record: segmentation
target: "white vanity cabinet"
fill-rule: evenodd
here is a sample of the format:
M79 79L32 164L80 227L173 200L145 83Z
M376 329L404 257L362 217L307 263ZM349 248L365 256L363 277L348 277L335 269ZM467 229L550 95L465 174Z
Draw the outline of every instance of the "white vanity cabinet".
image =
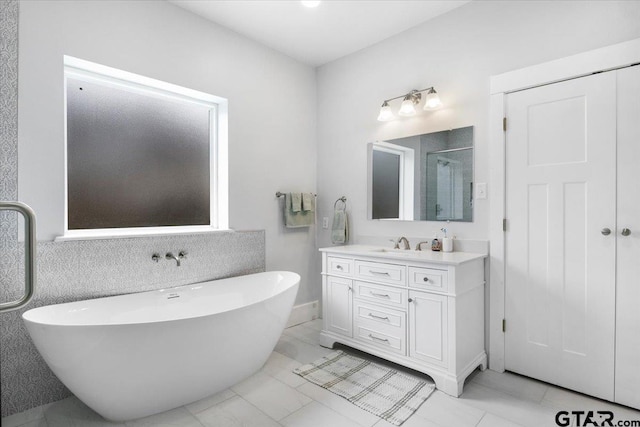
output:
M341 343L427 374L434 379L437 388L453 396L461 395L465 378L477 367L486 368L486 354L484 350L484 255L457 252L447 253L400 251L353 245L321 249L323 260L322 278L323 288L323 329L320 340L321 345L332 348L335 343Z

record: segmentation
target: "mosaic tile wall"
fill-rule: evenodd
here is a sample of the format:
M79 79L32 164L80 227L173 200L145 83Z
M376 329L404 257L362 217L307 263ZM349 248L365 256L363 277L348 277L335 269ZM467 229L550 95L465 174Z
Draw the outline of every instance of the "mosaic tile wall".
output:
M170 287L206 280L265 271L265 235L263 231L242 232L226 232L192 235L75 241L61 243L39 242L37 250L37 284L36 295L27 309L50 304ZM0 314L0 404L2 417L69 396L69 392L48 368L33 345L21 320L23 310ZM0 8L0 200L16 200L18 195L17 146L18 20L19 4L17 0L1 0ZM18 223L16 213L0 214L0 301L14 300L22 288L24 270L22 245L18 243ZM153 252L164 254L169 251L176 253L185 249L189 255L178 269L174 260L151 261Z

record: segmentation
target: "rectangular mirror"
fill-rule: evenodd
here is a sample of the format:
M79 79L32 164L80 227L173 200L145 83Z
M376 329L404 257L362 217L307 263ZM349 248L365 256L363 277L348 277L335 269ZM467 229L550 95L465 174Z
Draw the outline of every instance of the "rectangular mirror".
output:
M371 143L368 146L368 219L376 219L418 221L452 221L471 222L473 218L473 126Z

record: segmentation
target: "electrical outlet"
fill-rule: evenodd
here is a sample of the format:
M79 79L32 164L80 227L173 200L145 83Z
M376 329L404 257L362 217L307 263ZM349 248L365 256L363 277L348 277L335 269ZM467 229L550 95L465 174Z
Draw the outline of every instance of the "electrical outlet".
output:
M329 218L327 217L323 217L322 222L322 226L324 229L328 229L329 225Z
M487 184L485 183L477 183L476 188L476 199L487 199Z

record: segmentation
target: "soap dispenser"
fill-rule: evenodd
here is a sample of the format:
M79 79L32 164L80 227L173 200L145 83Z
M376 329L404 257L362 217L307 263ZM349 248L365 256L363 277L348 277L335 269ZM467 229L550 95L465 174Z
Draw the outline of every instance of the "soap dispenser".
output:
M442 241L442 251L445 252L453 252L453 239L449 237L447 237L447 229L442 227L441 231L444 233L444 237Z

